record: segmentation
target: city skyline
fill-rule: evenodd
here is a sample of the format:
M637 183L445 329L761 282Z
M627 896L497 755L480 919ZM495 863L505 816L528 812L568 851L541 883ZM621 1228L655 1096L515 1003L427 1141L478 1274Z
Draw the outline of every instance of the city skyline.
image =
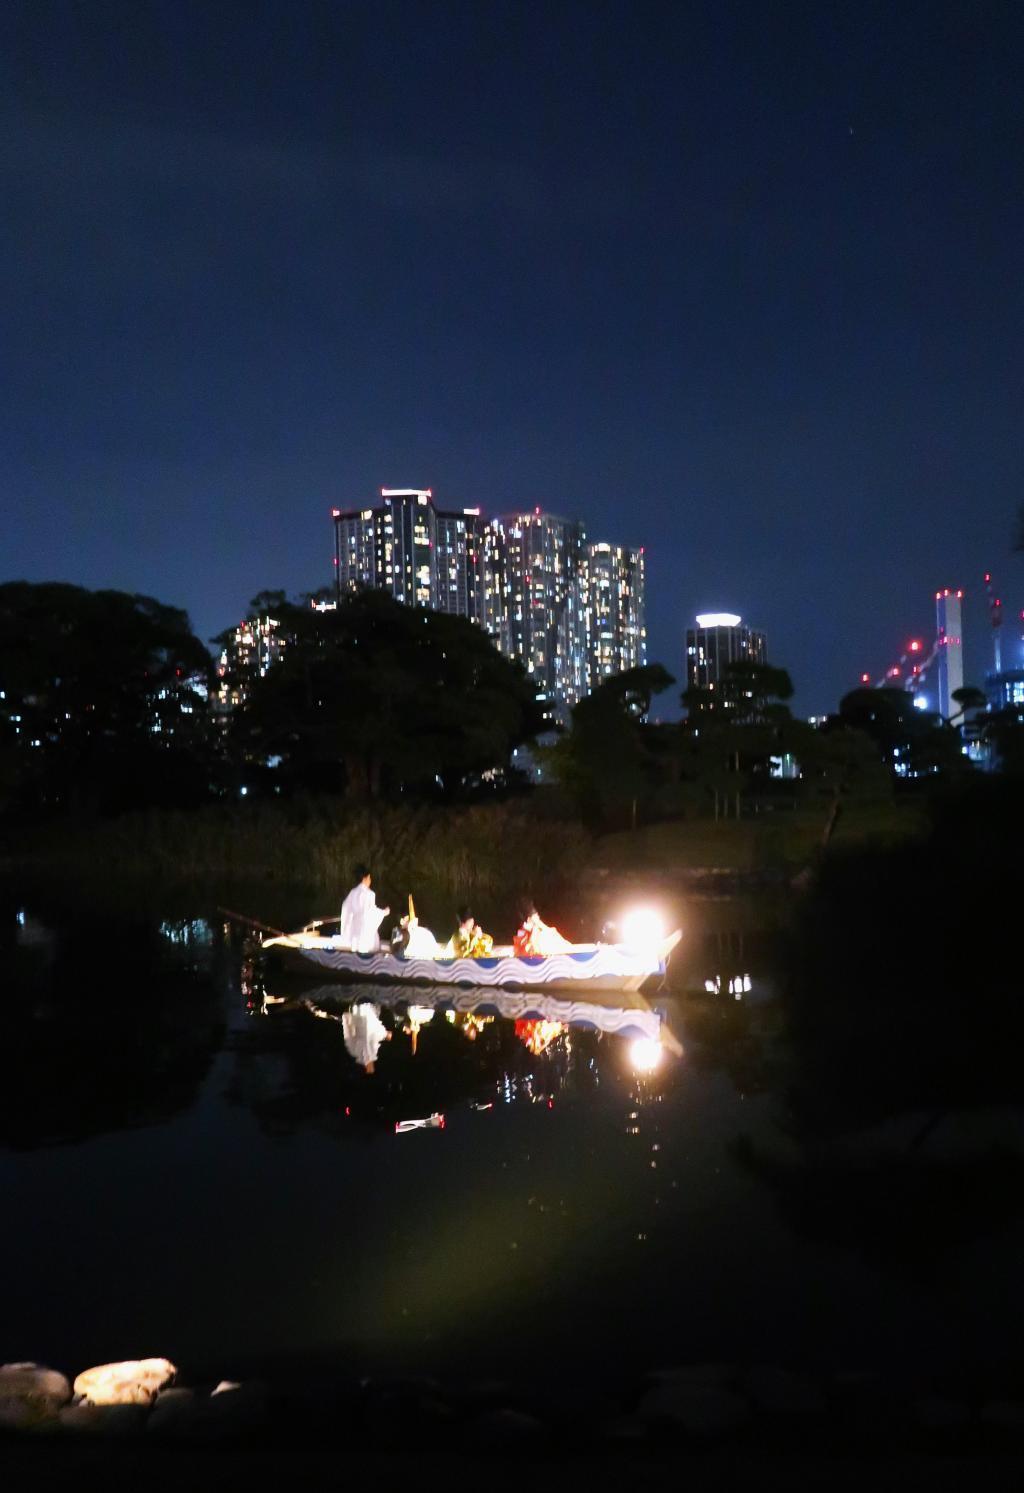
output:
M585 523L540 509L485 516L480 506L455 510L443 507L430 488L380 488L380 502L351 510L332 509L335 532L334 570L337 595L364 586L386 590L399 601L467 617L488 632L501 652L522 662L528 673L537 679L543 698L571 707L604 678L646 663L644 551L588 537Z
M412 480L450 495L453 507L542 507L579 514L590 531L647 550L649 655L680 676L682 635L696 611L726 608L757 618L793 679L801 712L818 711L932 625L932 596L996 570L1010 602L1024 587L1009 544L1021 487L1020 424L1023 204L1018 184L1024 127L1016 65L1024 40L1020 8L907 1L900 8L720 5L505 7L328 5L272 8L257 27L238 27L228 10L192 5L127 8L109 31L86 6L11 0L3 18L5 228L13 245L0 286L0 316L12 379L0 412L4 575L137 590L185 605L204 639L238 618L254 588L324 582L322 513L353 495Z

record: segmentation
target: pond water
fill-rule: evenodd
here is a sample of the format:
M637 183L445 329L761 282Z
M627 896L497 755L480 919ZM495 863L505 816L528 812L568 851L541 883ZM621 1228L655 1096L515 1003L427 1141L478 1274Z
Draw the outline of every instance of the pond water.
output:
M392 991L363 989L387 1031L369 1072L353 1055L342 1018L354 992L262 975L247 962L243 936L204 894L152 898L24 887L0 894L0 1163L3 1356L79 1368L90 1362L163 1353L199 1374L326 1356L357 1371L614 1372L692 1361L764 1362L850 1368L898 1364L942 1369L1018 1356L1015 1300L1024 1226L1002 1173L930 1172L908 1189L882 1166L835 1171L796 1145L786 1109L770 953L757 953L748 989L727 995L744 940L718 923L691 953L672 992L654 997L685 1048L649 1073L637 1070L632 1036L438 1011L414 1024ZM405 1129L437 1114L445 1123Z

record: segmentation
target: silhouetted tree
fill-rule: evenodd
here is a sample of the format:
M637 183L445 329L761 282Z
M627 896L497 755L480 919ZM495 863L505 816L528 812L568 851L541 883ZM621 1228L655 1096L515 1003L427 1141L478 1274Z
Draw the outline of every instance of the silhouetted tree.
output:
M541 729L543 723L534 690L521 667L500 654L484 631L464 618L403 606L381 591L364 591L343 599L337 611L317 612L312 607L278 603L273 611L288 642L282 658L257 680L231 725L228 748L243 762L262 763L279 756L283 781L307 787L332 787L354 795L455 792L467 775L506 767L511 750Z
M207 737L206 699L212 661L190 629L186 613L148 597L115 591L92 592L69 584L14 582L0 587L0 783L6 783L8 800L35 807L66 808L78 805L106 809L194 799L206 793L205 753Z
M670 687L674 680L659 663L626 671L605 680L571 709L572 729L547 750L546 759L552 771L585 817L605 825L633 820L657 779L659 767L647 739L646 719L654 696Z

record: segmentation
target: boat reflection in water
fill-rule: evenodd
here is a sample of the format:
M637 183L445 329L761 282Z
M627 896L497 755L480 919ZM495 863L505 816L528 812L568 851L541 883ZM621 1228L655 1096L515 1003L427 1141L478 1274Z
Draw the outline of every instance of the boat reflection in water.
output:
M276 1130L305 1123L335 1129L341 1120L370 1120L400 1134L419 1129L443 1130L457 1110L484 1115L503 1103L554 1104L555 1099L594 1090L607 1079L622 1084L649 1083L682 1052L661 1015L636 995L599 997L596 1001L561 1000L543 993L445 987L405 990L392 984L361 985L350 990L333 983L290 996L271 993L254 976L244 983L247 1012L272 1018L236 1033L240 1077L236 1085L267 1125ZM273 1067L280 1091L269 1092L270 1064L257 1082L252 1065L273 1051L279 1056ZM287 1078L282 1086L280 1056L285 1058Z

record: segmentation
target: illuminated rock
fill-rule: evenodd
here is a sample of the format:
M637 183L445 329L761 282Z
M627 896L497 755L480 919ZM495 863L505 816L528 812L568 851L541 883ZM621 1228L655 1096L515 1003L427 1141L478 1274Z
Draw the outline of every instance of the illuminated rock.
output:
M11 1429L30 1428L55 1417L57 1413L71 1398L71 1388L66 1377L58 1372L32 1363L14 1363L0 1366L0 1427Z
M94 1405L150 1405L160 1390L170 1384L177 1372L175 1366L166 1358L151 1358L143 1360L107 1364L91 1368L78 1375L74 1382L74 1392Z

